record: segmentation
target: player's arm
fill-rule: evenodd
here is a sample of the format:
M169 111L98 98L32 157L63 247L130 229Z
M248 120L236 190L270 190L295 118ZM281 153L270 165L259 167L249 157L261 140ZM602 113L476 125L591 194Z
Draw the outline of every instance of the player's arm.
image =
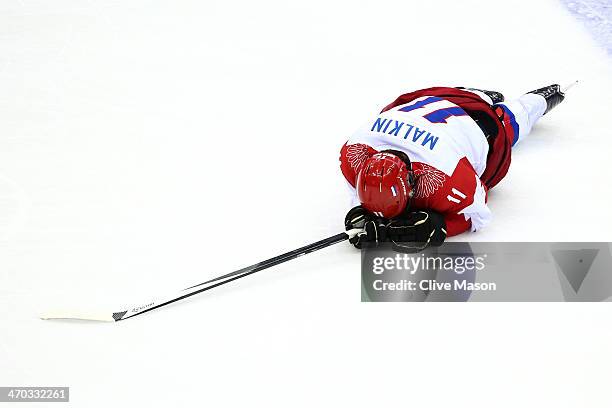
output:
M356 184L356 178L361 166L366 159L378 152L373 148L365 144L359 143L350 144L349 141L342 146L340 153L340 167L343 174L348 183L354 188Z
M463 214L459 214L451 213L444 216L446 226L447 236L453 236L458 235L464 232L471 230L471 223L470 219L466 219Z
M470 192L468 197L471 201L465 200L468 205L463 205L463 208L456 212L457 217L453 216L453 222L456 222L458 227L465 224L461 221L461 217L470 222L468 229L475 232L483 228L489 224L492 219L492 214L487 204L487 189L481 181L479 177L474 173L472 176L473 184L472 182L473 188L468 190Z
M492 218L492 214L487 204L487 190L475 171L468 161L464 158L458 164L455 170L449 179L445 181L444 187L440 191L434 203L444 215L448 236L454 236L467 231L475 232L483 228L489 224Z
M350 208L354 208L361 205L360 204L357 193L355 189L357 174L361 167L361 166L366 159L378 151L373 148L365 144L357 143L351 144L350 141L342 146L340 153L340 168L346 180L348 193L350 197Z
M447 236L455 236L467 231L477 231L487 226L492 218L491 212L486 203L486 190L479 179L476 185L475 183L474 193L471 198L471 203L458 211L455 208L452 212L447 212L444 216L446 226Z
M436 192L428 204L428 208L407 213L390 222L388 226L387 235L399 250L421 250L430 245L441 245L448 236L454 236L469 230L476 231L487 225L491 219L491 212L486 204L487 194L485 187L466 158L460 160L451 176L443 179ZM421 189L431 187L432 179L419 179ZM432 177L421 172L421 177Z

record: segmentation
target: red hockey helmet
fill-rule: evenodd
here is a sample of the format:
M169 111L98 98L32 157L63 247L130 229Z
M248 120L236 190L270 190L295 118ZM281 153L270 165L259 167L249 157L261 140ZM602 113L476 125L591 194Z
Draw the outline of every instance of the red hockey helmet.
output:
M357 176L356 188L360 202L364 208L375 215L389 219L401 214L407 207L413 194L413 179L410 162L404 153L402 159L398 155L386 152L381 152L367 158Z

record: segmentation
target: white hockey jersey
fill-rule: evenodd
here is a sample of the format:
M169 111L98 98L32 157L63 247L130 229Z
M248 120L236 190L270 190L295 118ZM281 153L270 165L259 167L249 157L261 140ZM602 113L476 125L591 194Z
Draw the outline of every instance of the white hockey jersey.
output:
M469 228L475 232L490 222L492 214L486 204L486 189L480 178L486 167L489 145L483 132L472 118L462 108L447 100L433 96L425 96L381 113L369 121L353 134L341 150L341 168L348 182L354 187L356 177L361 165L370 155L382 150L393 149L405 152L412 162L417 185L413 203L413 208L429 208L445 214L449 236Z

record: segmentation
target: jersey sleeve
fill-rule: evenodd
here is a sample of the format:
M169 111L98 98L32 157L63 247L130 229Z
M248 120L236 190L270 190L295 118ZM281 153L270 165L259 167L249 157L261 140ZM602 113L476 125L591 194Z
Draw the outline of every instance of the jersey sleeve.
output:
M443 214L447 225L447 236L457 235L468 230L477 231L488 225L492 218L492 214L486 203L487 199L487 190L469 162L464 158L458 162L453 174L449 176L435 168L423 163L414 163L413 168L417 177L417 185L414 203L415 208L432 209Z
M464 216L466 220L470 219L471 229L474 232L480 230L490 223L492 218L492 214L486 202L487 200L487 192L486 188L478 176L474 174L475 188L472 194L472 202L457 213Z
M349 144L347 141L342 147L340 153L340 167L343 174L348 183L354 188L356 184L356 178L361 166L367 158L378 152L373 147L360 143Z
M451 214L445 214L445 219L447 236L453 236L458 235L471 229L471 222L469 218L467 219L461 214Z

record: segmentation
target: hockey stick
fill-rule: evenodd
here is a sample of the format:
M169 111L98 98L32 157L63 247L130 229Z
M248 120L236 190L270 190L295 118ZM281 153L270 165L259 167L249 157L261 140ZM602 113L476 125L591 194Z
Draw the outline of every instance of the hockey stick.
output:
M43 314L40 319L75 319L113 322L130 318L153 310L192 296L271 267L288 261L307 254L330 246L349 239L362 230L354 229L330 237L244 268L185 289L178 293L171 295L161 297L151 302L133 307L125 308L117 312L87 313L72 311L56 311Z

